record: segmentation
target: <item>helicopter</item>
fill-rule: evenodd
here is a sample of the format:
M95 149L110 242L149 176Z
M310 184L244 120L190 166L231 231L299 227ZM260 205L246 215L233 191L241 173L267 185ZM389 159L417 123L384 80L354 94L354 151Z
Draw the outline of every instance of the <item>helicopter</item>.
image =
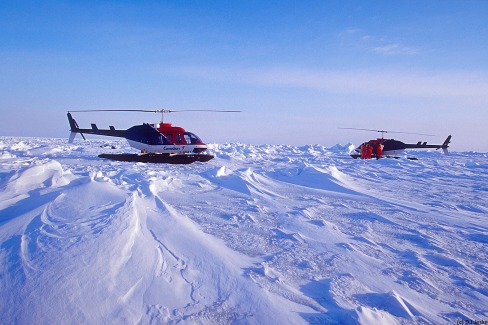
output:
M207 110L169 110L111 109L101 109L97 110L72 110L67 112L68 119L71 133L68 142L72 144L78 132L86 140L84 134L92 134L106 136L125 138L130 146L136 149L140 150L140 154L101 154L97 157L119 161L181 164L189 164L196 161L207 162L215 157L212 155L203 153L208 147L197 135L180 127L164 122L164 114L168 113L188 111L227 112L241 112L239 111ZM160 123L151 124L147 123L133 126L125 130L117 129L113 126L109 126L109 129L99 129L96 124L92 123L90 128L80 128L71 113L80 112L103 112L144 112L161 113L161 119Z
M396 133L411 134L427 136L435 136L430 134L388 131L384 130L363 129L357 128L339 128L342 129L348 129L368 131L378 132L381 133L381 138L374 139L363 143L354 150L350 155L352 158L357 159L357 158L366 159L376 158L377 159L385 157L390 158L399 158L398 155L402 154L407 149L442 149L445 154L449 154L448 149L452 136L450 134L441 145L429 144L425 141L424 142L420 141L414 144L405 143L401 141L393 139L384 139L384 133ZM406 157L409 159L416 160L416 158Z

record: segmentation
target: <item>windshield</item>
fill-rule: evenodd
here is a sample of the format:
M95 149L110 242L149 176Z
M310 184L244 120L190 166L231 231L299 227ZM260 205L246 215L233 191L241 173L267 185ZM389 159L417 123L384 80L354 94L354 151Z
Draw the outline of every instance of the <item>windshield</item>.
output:
M196 135L190 132L185 132L184 135L185 139L188 145L189 144L197 144L202 143L201 139Z

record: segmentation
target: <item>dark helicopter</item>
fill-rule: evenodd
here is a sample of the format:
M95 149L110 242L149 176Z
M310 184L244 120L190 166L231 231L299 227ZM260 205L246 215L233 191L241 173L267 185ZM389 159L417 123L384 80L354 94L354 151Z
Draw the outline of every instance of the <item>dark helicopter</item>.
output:
M68 142L72 143L78 132L85 139L84 134L91 134L125 138L130 146L136 149L140 150L140 154L100 154L99 157L119 161L150 162L155 163L188 164L196 161L205 162L211 160L215 156L203 153L207 150L207 145L195 134L187 131L181 127L173 126L169 123L163 122L163 117L165 113L188 111L227 112L241 112L239 111L204 110L128 110L107 109L103 110L72 110L67 113L71 134ZM91 128L81 129L73 117L70 112L101 112L99 111L120 112L146 112L161 113L162 117L160 123L150 124L146 123L134 126L125 130L116 129L112 126L107 129L99 129L96 124L91 124Z
M385 157L392 158L398 158L398 155L402 154L406 149L442 149L445 154L448 154L448 148L451 141L451 136L450 134L442 144L438 145L420 141L414 144L406 143L393 139L384 139L384 133L399 133L420 135L429 136L434 136L429 134L412 133L406 132L396 132L381 130L350 128L340 128L343 129L348 129L381 132L381 138L374 139L363 143L358 147L350 155L355 159L359 158L366 159L376 158L377 159ZM412 160L416 158L408 158Z

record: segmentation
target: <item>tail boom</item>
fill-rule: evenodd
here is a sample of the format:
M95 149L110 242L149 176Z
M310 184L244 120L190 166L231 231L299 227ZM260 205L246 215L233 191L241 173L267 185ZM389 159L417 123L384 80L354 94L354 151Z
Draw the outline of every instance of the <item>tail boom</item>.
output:
M426 149L430 148L435 149L443 149L444 152L446 152L450 142L452 136L450 134L446 139L442 145L430 145L425 142L423 142L423 143L419 141L417 144L405 144L405 148L408 149Z
M100 129L94 124L90 125L93 127L90 129L83 129L79 127L77 123L72 116L70 112L68 112L67 115L70 126L70 130L71 132L69 140L70 144L75 139L76 133L80 133L84 140L85 139L84 134L91 134L107 136L120 137L126 138L125 137L126 130L117 130L112 126L108 129Z

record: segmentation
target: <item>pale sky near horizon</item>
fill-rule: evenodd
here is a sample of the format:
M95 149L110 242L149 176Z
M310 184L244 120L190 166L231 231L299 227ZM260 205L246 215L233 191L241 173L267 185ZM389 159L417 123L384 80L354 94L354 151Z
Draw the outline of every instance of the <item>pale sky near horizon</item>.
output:
M395 138L408 142L442 143L448 134L452 134L452 150L488 152L488 1L339 1L332 1L1 1L0 9L0 136L69 137L66 111L84 109L196 109L243 110L237 114L190 112L165 115L166 120L196 133L206 142L237 142L259 144L318 144L329 146L351 142L357 145L377 135L373 132L342 130L338 127L348 127L435 134L431 137L392 133ZM144 122L157 122L161 116L147 113L80 113L74 115L82 127L94 122L101 128L110 125L125 128Z

